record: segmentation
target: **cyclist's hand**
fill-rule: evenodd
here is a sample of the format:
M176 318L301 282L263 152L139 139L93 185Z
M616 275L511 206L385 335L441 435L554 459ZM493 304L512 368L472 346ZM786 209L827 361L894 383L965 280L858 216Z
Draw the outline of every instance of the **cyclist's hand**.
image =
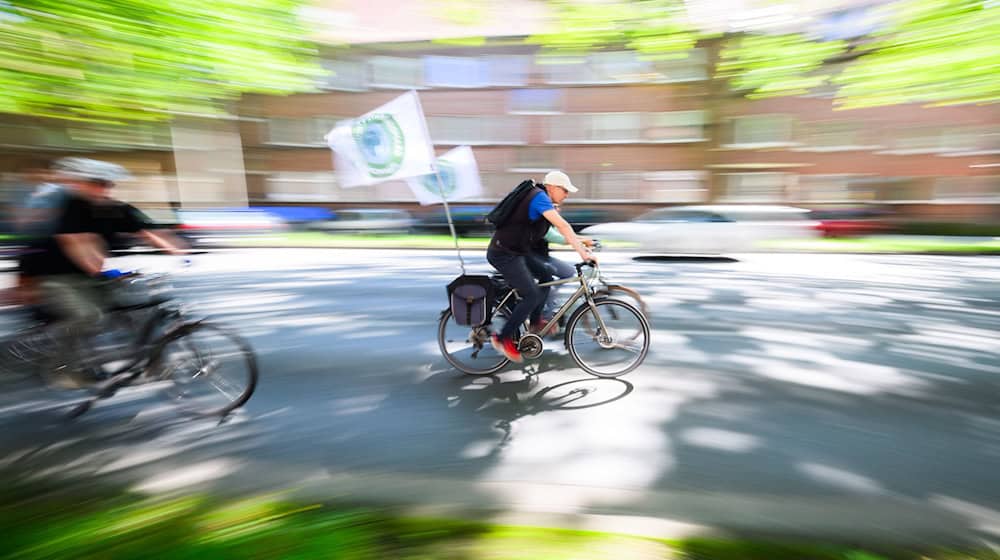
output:
M596 256L592 253L589 253L584 260L586 262L591 265L595 266L598 264L598 260Z

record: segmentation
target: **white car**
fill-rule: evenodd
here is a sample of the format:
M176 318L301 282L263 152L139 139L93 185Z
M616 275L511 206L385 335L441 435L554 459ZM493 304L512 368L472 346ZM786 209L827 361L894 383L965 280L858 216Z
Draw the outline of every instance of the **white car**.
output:
M224 244L230 240L236 238L261 234L268 234L287 231L287 225L282 219L267 212L249 209L228 210L180 210L176 212L178 223L177 232L195 246Z
M416 223L410 214L404 210L398 209L388 209L366 208L364 209L348 209L335 211L335 219L313 224L313 228L327 231L333 233L370 233L374 234L387 233L407 233Z
M776 205L698 205L661 208L647 212L630 221L599 224L582 230L584 235L601 239L635 243L641 252L675 254L715 254L750 251L759 248L759 242L767 240L815 238L819 236L818 222L809 218L809 209Z

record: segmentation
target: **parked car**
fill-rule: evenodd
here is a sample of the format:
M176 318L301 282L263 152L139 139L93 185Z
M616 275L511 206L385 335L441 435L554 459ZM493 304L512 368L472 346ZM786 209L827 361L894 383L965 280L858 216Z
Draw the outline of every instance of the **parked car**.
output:
M282 232L287 230L287 224L278 217L268 212L248 208L242 209L212 210L176 210L178 222L176 232L194 246L218 244L236 237Z
M337 233L407 233L414 227L415 221L407 211L399 209L366 208L352 209L337 210L335 219L326 221L313 223L311 228Z
M887 210L871 207L851 207L849 208L826 208L814 210L813 217L819 222L817 228L824 237L845 237L892 233L897 228L887 220L890 214Z
M493 226L486 221L486 215L492 210L494 206L480 205L457 205L451 204L449 208L456 234L468 236L481 235L491 235ZM449 234L449 229L447 219L443 206L437 205L421 212L417 225L420 230L430 233Z
M818 237L817 222L810 218L808 209L776 205L699 205L662 208L650 211L630 221L605 223L585 228L583 234L605 240L615 240L635 243L642 252L677 254L714 254L753 250L760 241Z
M323 207L311 206L253 206L251 210L267 212L279 218L287 224L291 229L300 230L305 230L312 229L315 225L335 219L336 217L335 213L328 209Z
M577 233L586 228L594 225L621 220L622 216L618 213L608 209L588 207L581 207L570 204L561 207L560 213L570 224Z

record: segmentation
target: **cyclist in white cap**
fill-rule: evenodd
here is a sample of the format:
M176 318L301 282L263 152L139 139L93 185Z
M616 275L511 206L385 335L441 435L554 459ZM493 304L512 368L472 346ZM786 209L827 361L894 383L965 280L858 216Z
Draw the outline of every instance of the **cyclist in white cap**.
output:
M512 361L521 362L522 358L513 337L515 330L526 319L531 318L532 330L539 330L543 325L542 313L549 289L538 287L536 279L551 279L551 272L532 252L533 247L544 237L550 226L555 227L575 250L583 261L597 261L575 234L571 226L557 211L556 205L562 203L570 193L579 192L563 171L552 171L545 175L541 185L537 185L523 197L505 222L499 225L490 242L487 252L487 259L504 277L511 286L517 289L522 298L512 311L501 331L492 337L492 346Z

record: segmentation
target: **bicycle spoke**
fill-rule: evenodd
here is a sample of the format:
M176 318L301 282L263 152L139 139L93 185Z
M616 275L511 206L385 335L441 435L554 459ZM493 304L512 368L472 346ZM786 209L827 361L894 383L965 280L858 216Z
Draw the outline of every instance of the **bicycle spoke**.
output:
M568 345L571 356L581 368L595 375L607 377L613 377L627 373L639 365L644 359L649 347L649 327L645 319L637 309L621 301L613 299L602 299L578 310L571 319L569 326ZM630 336L620 336L624 332Z
M449 364L465 373L473 375L484 375L493 373L506 365L507 359L495 350L489 341L491 332L499 330L503 324L503 313L495 313L491 325L480 327L473 327L458 325L449 311L440 318L438 329L438 342L440 350Z
M257 376L255 360L245 344L232 334L205 323L201 323L178 337L167 341L160 352L156 366L162 372L158 377L172 381L172 388L168 390L178 403L191 411L201 415L222 415L246 402L255 389Z

